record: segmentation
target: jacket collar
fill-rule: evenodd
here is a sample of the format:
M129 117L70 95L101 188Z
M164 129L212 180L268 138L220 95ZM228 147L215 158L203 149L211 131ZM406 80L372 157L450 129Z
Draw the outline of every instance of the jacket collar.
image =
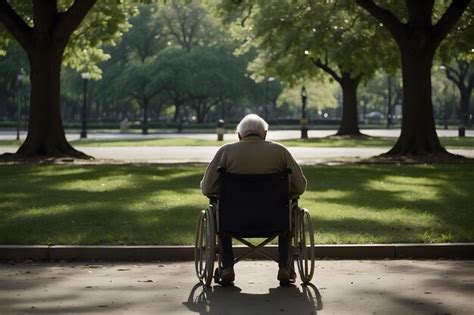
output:
M246 136L241 139L241 141L250 141L261 140L263 141L264 139L260 136L256 134L250 134Z

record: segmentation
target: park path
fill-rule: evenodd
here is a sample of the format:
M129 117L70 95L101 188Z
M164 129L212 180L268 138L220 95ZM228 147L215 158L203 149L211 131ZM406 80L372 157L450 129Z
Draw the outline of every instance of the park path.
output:
M99 159L111 159L132 162L167 163L209 163L219 148L204 146L202 147L114 147L108 148L76 147L80 150ZM325 163L351 161L359 159L368 158L387 152L389 148L320 148L298 147L288 147L298 164L307 165ZM474 150L464 149L450 150L450 152L468 157L474 158Z
M76 148L98 159L109 160L115 160L119 162L156 163L209 163L217 150L218 146L190 146L186 147L180 146L154 147L106 147L76 146ZM387 152L389 148L359 148L349 147L343 148L325 147L321 148L315 147L290 147L288 148L295 158L297 162L304 165L313 164L351 161L368 158ZM217 138L215 134L209 133L161 133L146 135L133 133L94 132L89 134L88 138L100 140L113 139L136 139L181 138L205 139L209 140ZM272 141L298 138L301 133L297 130L269 130L268 139ZM361 131L372 136L385 137L398 137L400 129L368 129ZM334 134L335 130L310 130L309 137L323 137ZM474 159L474 149L454 149L449 152L469 157ZM439 137L445 137L457 136L456 130L438 130ZM13 140L15 133L2 131L0 135L0 140ZM15 152L17 148L12 146L0 146L0 154L7 152ZM69 140L79 139L77 134L69 133L67 136ZM225 140L236 139L235 134L225 134ZM467 130L467 136L474 136L474 130ZM26 136L22 133L22 139Z
M137 129L133 132L124 133L116 132L108 132L92 130L88 132L88 139L107 140L126 139L130 140L137 139L177 138L187 138L209 140L217 139L215 133L199 133L187 131L182 133L170 132L161 132L151 133L147 135L142 135ZM287 139L298 139L301 134L299 130L274 130L270 129L267 136L268 140L275 141ZM361 129L362 133L375 137L399 137L400 133L400 129ZM337 130L325 129L327 130L309 130L307 135L311 138L326 137L335 134ZM437 133L439 137L457 137L458 133L457 129L438 129ZM4 131L0 130L0 140L14 140L16 137L16 131ZM68 140L75 140L79 139L79 131L73 132L67 131L66 136ZM237 139L236 135L228 132L225 136L225 140ZM474 129L470 130L466 130L466 137L474 137ZM25 139L26 133L22 131L20 135L21 139Z
M19 313L74 313L151 314L450 314L474 314L474 306L472 302L474 289L474 261L415 261L407 260L331 261L317 261L316 273L310 286L295 285L288 288L280 288L276 279L277 268L276 263L265 261L245 261L236 265L236 281L234 287L223 288L217 285L207 289L197 285L193 262L125 263L38 263L0 264L0 314Z
M215 146L187 146L145 147L136 146L132 147L86 147L76 146L77 149L100 160L113 160L117 162L144 163L209 163L217 151L219 147ZM389 148L321 148L299 147L288 147L295 159L300 165L308 165L326 163L335 163L351 161L372 157L386 152ZM452 149L450 152L472 158L474 158L474 150L468 149ZM0 154L7 152L15 152L17 147L0 146Z

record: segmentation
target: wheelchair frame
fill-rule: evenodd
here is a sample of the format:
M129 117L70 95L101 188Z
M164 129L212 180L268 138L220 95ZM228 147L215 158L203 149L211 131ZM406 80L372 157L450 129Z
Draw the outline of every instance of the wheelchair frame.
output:
M195 266L196 274L200 282L206 286L210 286L213 279L215 283L220 283L220 277L222 266L222 247L220 239L220 227L219 214L220 202L218 196L213 196L207 209L200 212L196 232L194 255L195 259ZM307 209L298 207L297 198L291 200L288 204L289 222L289 230L291 242L289 249L289 256L291 272L295 274L294 262L296 262L297 267L302 283L307 284L311 281L314 274L315 260L314 233L313 225L309 211ZM250 248L249 250L235 259L235 264L256 251L266 258L277 261L276 259L262 250L262 248L276 238L279 233L273 235L256 245L255 245L244 239L253 237L242 237L227 233L233 238L239 241ZM217 259L218 265L214 271L214 264Z

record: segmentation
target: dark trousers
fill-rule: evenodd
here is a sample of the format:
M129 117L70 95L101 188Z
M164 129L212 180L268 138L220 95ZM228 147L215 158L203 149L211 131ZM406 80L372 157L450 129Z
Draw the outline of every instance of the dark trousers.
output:
M278 262L280 268L289 268L289 254L290 238L288 233L283 233L279 235L278 240L279 253ZM224 268L232 267L234 264L234 258L232 246L232 237L225 234L221 236L222 248L222 263Z

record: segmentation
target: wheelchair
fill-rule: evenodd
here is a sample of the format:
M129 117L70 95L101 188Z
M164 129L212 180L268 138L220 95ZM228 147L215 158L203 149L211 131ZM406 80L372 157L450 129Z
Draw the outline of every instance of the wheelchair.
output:
M291 274L296 275L295 268L296 264L301 280L304 284L309 284L314 274L315 260L314 233L312 221L309 210L298 207L298 197L291 197L289 193L291 168L279 173L269 174L241 174L229 173L220 167L220 195L212 196L208 207L200 212L196 230L194 254L196 275L201 283L206 286L210 286L212 281L219 285L222 266L222 252L221 235L229 235L250 248L234 260L234 264L246 258L254 252L258 252L266 258L277 261L275 257L264 251L263 247L269 243L282 233L288 233L290 240L288 257ZM264 239L256 246L248 240L252 238ZM214 270L215 261L218 267Z

